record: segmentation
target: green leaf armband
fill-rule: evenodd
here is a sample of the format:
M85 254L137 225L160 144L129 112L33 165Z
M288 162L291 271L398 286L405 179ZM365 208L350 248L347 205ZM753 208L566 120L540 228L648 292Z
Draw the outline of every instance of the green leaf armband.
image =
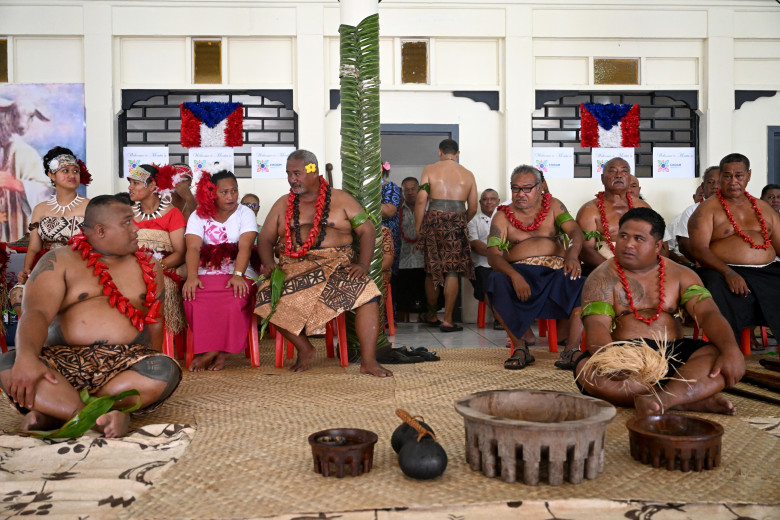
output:
M568 212L564 212L562 213L556 217L555 221L555 225L556 229L561 229L561 227L564 223L569 221L573 221L575 219Z
M364 211L360 212L350 219L351 226L354 230L365 222L370 218L368 214Z
M582 318L592 315L605 315L611 317L612 321L610 329L610 333L615 327L615 314L614 307L609 303L601 301L595 301L589 303L583 307L581 315Z
M509 251L513 245L508 241L495 236L492 236L488 238L487 247L497 247L501 251Z
M270 278L271 304L271 310L267 317L262 321L260 332L260 339L263 339L264 334L270 322L271 317L275 314L278 304L281 298L283 288L285 279L285 273L278 267L273 269Z
M430 193L430 184L428 183L424 183L419 186L418 191L426 191L429 195Z
M603 238L603 234L597 230L592 231L583 231L584 237L587 242L592 239L596 239L596 245L595 249L598 251L601 247Z
M696 298L695 304L700 302L703 299L712 298L711 293L706 288L702 286L697 284L693 284L683 291L680 301L680 307L685 306L691 299Z

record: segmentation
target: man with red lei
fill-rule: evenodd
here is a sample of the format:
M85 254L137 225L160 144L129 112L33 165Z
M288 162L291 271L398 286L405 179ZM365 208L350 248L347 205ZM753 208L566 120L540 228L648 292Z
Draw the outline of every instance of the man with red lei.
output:
M86 209L82 233L74 236L67 247L52 250L41 258L26 282L22 317L19 322L16 349L0 357L0 381L3 391L24 415L21 430L46 430L59 427L85 406L78 392L86 389L91 396L115 395L134 388L141 394L117 401L115 408L98 418L95 429L108 437L121 437L128 431L130 416L120 410L134 404L140 398L142 407L149 411L159 406L175 390L181 378L181 370L176 362L160 353L163 326L159 320L163 291L163 274L159 264L144 253L137 251L137 231L131 207L113 195L102 195L92 199Z
M498 207L492 221L487 246L488 260L494 271L489 277L486 292L496 317L503 325L516 348L513 354L504 364L505 369L518 370L535 361L522 338L536 318L562 319L571 318L567 345L560 362L565 369L573 351L578 348L582 332L579 316L580 295L584 281L581 277L581 266L578 258L583 242L582 232L561 201L542 191L542 176L540 171L532 166L522 165L514 169L510 178L512 205ZM568 237L569 247L565 249L560 238L564 232Z
M619 219L628 210L635 207L650 207L645 201L631 196L629 190L631 172L628 164L623 158L616 157L604 163L601 181L605 189L598 193L594 199L584 204L580 209L577 215L577 222L584 234L586 239L579 257L584 263L588 272L613 256L615 240L614 236L617 232Z
M620 219L616 245L616 256L604 262L588 276L582 294L582 317L586 333L587 351L574 359L576 383L583 393L604 399L618 406L635 407L638 415L658 415L670 410L684 410L728 414L733 415L736 411L732 403L718 392L736 384L744 374L745 363L727 322L696 274L690 269L660 256L665 223L659 214L648 208L637 208L629 211ZM593 367L583 362L612 341L630 341L642 339L649 347L658 350L662 341L666 341L668 372L651 391L641 383L624 375L598 375ZM684 338L682 322L679 316L682 310L692 316L712 342ZM626 345L609 348L639 348ZM625 369L640 370L636 365Z
M360 372L382 377L393 375L377 362L376 343L379 331L379 290L368 274L377 235L374 224L357 201L346 192L332 188L319 173L317 158L311 151L297 150L288 156L286 168L290 192L274 203L262 227L258 240L258 246L265 276L270 277L274 268L279 267L285 274L284 288L270 321L297 348L298 356L292 370L298 372L308 369L316 351L307 336L324 327L326 323L348 310L355 310L355 323L361 354ZM258 287L255 313L264 318L273 312L270 283L266 281ZM352 249L352 231L358 235L361 244L359 258ZM278 266L274 258L274 249L279 242L281 250Z
M702 202L693 214L688 224L691 253L702 267L699 274L738 339L743 328L768 324L775 333L780 332L780 265L777 256L780 252L780 216L769 204L750 195L745 189L751 177L750 162L744 155L733 152L720 161L720 188L714 196Z

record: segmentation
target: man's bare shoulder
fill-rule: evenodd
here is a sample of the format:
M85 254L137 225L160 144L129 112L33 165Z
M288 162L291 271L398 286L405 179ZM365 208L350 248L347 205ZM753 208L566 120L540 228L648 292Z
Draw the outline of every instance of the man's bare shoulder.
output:
M651 208L650 204L646 201L642 199L637 199L634 204L635 207L638 207Z
M34 282L40 275L47 279L51 276L63 276L67 269L71 268L81 259L81 255L73 250L68 246L55 249L48 252L39 259L29 278L29 282Z
M584 221L594 220L598 214L598 209L596 203L594 199L585 203L579 208L576 219L581 226Z
M592 273L588 275L583 288L582 297L583 304L595 301L603 301L608 303L612 303L614 299L614 290L618 281L614 268L614 261L611 259L597 266Z
M352 195L345 191L340 189L331 189L331 206L341 208L342 206L345 210L352 211L358 209L358 211L363 211L362 207L356 199Z
M568 210L565 205L562 201L554 197L552 197L550 202L550 206L554 211L557 214L568 212Z

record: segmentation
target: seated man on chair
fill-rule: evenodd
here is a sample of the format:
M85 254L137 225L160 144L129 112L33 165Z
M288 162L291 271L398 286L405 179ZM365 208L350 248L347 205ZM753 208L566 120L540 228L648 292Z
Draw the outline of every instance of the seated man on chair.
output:
M159 352L162 339L162 324L158 322L163 291L163 273L159 264L142 253L137 254L137 231L131 207L111 194L93 198L86 209L82 233L73 237L68 246L53 250L43 256L31 274L26 285L23 302L24 312L18 326L16 349L0 357L0 382L3 390L25 415L22 422L22 430L42 430L59 427L85 406L78 392L86 388L92 396L114 395L133 389L139 390L142 407L153 410L172 394L181 379L181 370L175 361ZM94 428L109 438L126 435L130 421L130 415L114 409L99 417ZM115 408L125 408L135 403L139 397L131 396L116 402Z
M297 348L298 356L293 371L306 371L316 351L306 336L347 310L355 309L355 321L361 353L361 372L381 377L393 375L376 361L376 345L379 329L379 290L368 274L376 237L375 227L358 202L346 192L332 188L319 174L316 155L306 150L297 150L288 156L286 168L291 192L276 201L270 211L258 237L258 247L265 275L269 277L276 264L274 260L274 246L280 241L281 253L278 267L285 272L284 290L270 322ZM267 280L258 290L255 312L263 318L269 315L272 309L270 284ZM361 240L360 256L356 260L352 246L352 229Z
M780 251L780 215L767 202L754 198L745 191L751 176L749 160L742 154L729 154L720 161L720 187L714 196L702 202L692 215L688 225L691 253L702 267L698 272L721 312L730 324L736 338L740 338L742 329L756 325L769 325L774 332L780 330L780 262L776 258Z
M665 259L660 255L665 224L661 216L649 208L636 208L629 211L620 219L616 245L616 256L601 264L587 279L582 294L582 317L586 331L587 352L575 358L575 380L583 392L606 400L618 406L635 406L639 415L661 414L670 409L735 414L732 402L717 393L738 383L745 371L745 363L727 323L696 274L688 268ZM666 340L673 357L667 357L669 369L666 375L668 382L662 381L651 391L641 383L621 375L615 376L597 375L595 369L585 363L588 358L613 341L631 341L639 338L658 351L658 340ZM684 338L681 321L675 316L681 308L692 316L712 342ZM609 348L636 348L629 345Z
M563 204L548 193L542 193L540 171L532 166L523 165L515 168L511 176L512 205L499 206L492 221L487 251L489 262L495 272L490 275L486 291L496 316L502 323L516 348L512 356L505 363L505 368L512 370L521 369L535 361L522 338L536 318L571 319L567 346L561 357L562 368L567 368L573 351L577 349L581 335L581 322L578 318L580 295L584 281L578 256L583 243L583 233ZM566 250L559 239L561 231L567 234L571 242Z

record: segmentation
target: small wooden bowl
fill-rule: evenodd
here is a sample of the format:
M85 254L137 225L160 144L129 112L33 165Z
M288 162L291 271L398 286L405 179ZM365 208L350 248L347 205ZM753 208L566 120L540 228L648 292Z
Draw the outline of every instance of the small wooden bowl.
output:
M312 434L308 437L308 441L311 446L314 463L314 471L326 477L334 473L338 478L342 478L347 467L353 477L369 472L372 466L374 447L379 437L373 432L367 430L346 428L323 430Z
M711 421L682 415L656 415L631 418L626 424L629 431L630 448L632 457L644 464L650 464L657 468L664 464L668 471L678 469L684 472L692 470L699 472L703 469L712 469L720 464L721 456L721 441L724 429L721 425Z

